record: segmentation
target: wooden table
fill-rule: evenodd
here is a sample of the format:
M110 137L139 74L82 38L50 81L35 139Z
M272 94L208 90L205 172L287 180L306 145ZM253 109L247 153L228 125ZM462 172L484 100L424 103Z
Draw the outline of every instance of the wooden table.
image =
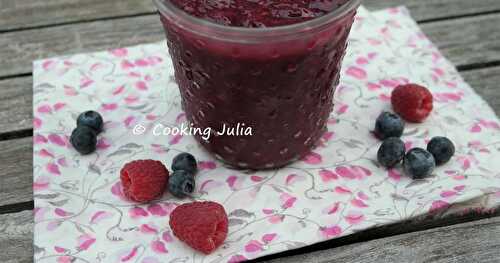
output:
M32 165L32 61L39 58L119 47L162 40L164 36L151 0L0 0L0 262L33 262L32 229L33 224ZM417 222L412 221L357 233L353 235L299 250L264 258L284 262L500 262L500 211L485 215L471 214L436 220L432 218ZM406 4L425 32L457 66L467 81L500 113L500 27L500 0L366 0L365 5L372 10L398 5Z

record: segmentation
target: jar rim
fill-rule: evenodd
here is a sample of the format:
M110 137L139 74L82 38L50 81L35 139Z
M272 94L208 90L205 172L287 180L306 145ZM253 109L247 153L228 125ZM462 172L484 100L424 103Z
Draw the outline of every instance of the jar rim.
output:
M197 26L203 28L203 31L196 30L195 33L201 36L235 42L253 42L252 39L262 41L263 38L268 38L275 39L278 37L285 37L295 35L299 32L310 31L320 28L342 17L356 8L361 4L361 0L350 0L335 10L325 15L310 20L288 25L262 28L253 28L229 26L218 24L211 21L196 17L182 10L173 4L168 0L153 0L160 14L174 21L179 26L192 32L190 26Z

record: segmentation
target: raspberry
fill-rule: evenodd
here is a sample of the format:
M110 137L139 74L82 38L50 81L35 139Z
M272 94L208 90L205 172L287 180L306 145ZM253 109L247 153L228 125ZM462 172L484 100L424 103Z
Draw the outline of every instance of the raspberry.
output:
M400 115L404 119L408 121L417 123L422 122L429 116L433 109L433 97L429 90L425 87L414 84L408 84L399 86L393 90L391 100L394 111Z
M159 197L164 193L168 179L169 173L167 169L160 161L150 160L136 160L125 165L120 172L120 177L123 188L124 194L127 198L137 202L147 202Z
M173 210L170 216L170 226L175 236L194 249L202 252L208 254L216 250L219 246L223 244L228 232L228 220L227 215L222 205L214 202L194 202L181 205Z

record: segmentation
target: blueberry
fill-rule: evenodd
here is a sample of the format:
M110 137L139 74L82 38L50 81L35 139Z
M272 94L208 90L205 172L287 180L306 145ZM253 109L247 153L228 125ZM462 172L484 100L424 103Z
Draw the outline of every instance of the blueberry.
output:
M101 115L98 112L94 111L87 111L80 114L77 119L77 126L87 126L93 129L97 135L98 134L101 133L103 129L103 119Z
M403 133L404 127L405 125L402 119L397 115L393 113L388 112L384 112L377 117L374 133L376 137L382 140L391 137L400 137Z
M385 140L384 141L378 151L377 156L378 161L382 166L392 168L403 160L405 153L405 146L404 142L400 139L396 137L392 137Z
M429 152L421 148L413 148L406 154L403 160L403 166L406 173L414 179L422 179L426 177L431 175L434 170L435 166L435 161L433 155Z
M172 162L172 166L171 167L173 171L182 170L184 170L194 175L196 173L197 169L197 162L194 156L188 153L181 153L174 157L174 158Z
M70 141L73 146L80 154L84 155L92 153L96 150L97 142L97 135L93 129L86 126L79 126L74 129L70 137Z
M448 138L444 137L433 137L427 146L427 149L434 157L437 165L441 165L448 162L454 154L455 152L455 147L453 143Z
M176 197L181 198L191 194L194 191L195 185L194 175L184 170L176 170L169 176L168 183L168 189L170 193Z

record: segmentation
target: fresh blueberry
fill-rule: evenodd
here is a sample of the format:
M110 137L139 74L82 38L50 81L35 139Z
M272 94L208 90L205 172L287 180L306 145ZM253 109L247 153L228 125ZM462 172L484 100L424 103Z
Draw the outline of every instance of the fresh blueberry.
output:
M94 111L87 111L80 114L77 119L77 126L87 126L93 129L97 135L98 134L101 133L103 129L103 119L101 115L98 112Z
M413 148L406 154L403 160L403 166L406 173L414 179L422 179L426 177L431 175L435 168L435 161L433 155L429 152L421 148Z
M378 161L382 166L390 168L395 166L403 160L405 153L405 145L403 141L399 138L395 137L392 137L385 140L384 141L378 151L377 156Z
M73 146L80 154L84 155L92 153L96 150L97 142L97 136L92 128L85 126L79 126L74 129L70 137L70 141Z
M455 153L455 147L452 141L445 137L433 137L427 146L427 150L433 155L437 165L441 165L447 163Z
M400 137L403 133L404 127L405 125L402 119L397 115L393 113L388 112L384 112L377 117L374 133L376 137L382 140L391 137Z
M168 189L170 193L176 197L181 198L191 194L194 191L195 185L194 175L184 170L176 170L169 176L168 183Z
M184 170L194 175L196 173L197 169L197 162L194 156L188 153L181 153L174 157L174 158L172 162L172 166L171 167L173 171L182 170Z

